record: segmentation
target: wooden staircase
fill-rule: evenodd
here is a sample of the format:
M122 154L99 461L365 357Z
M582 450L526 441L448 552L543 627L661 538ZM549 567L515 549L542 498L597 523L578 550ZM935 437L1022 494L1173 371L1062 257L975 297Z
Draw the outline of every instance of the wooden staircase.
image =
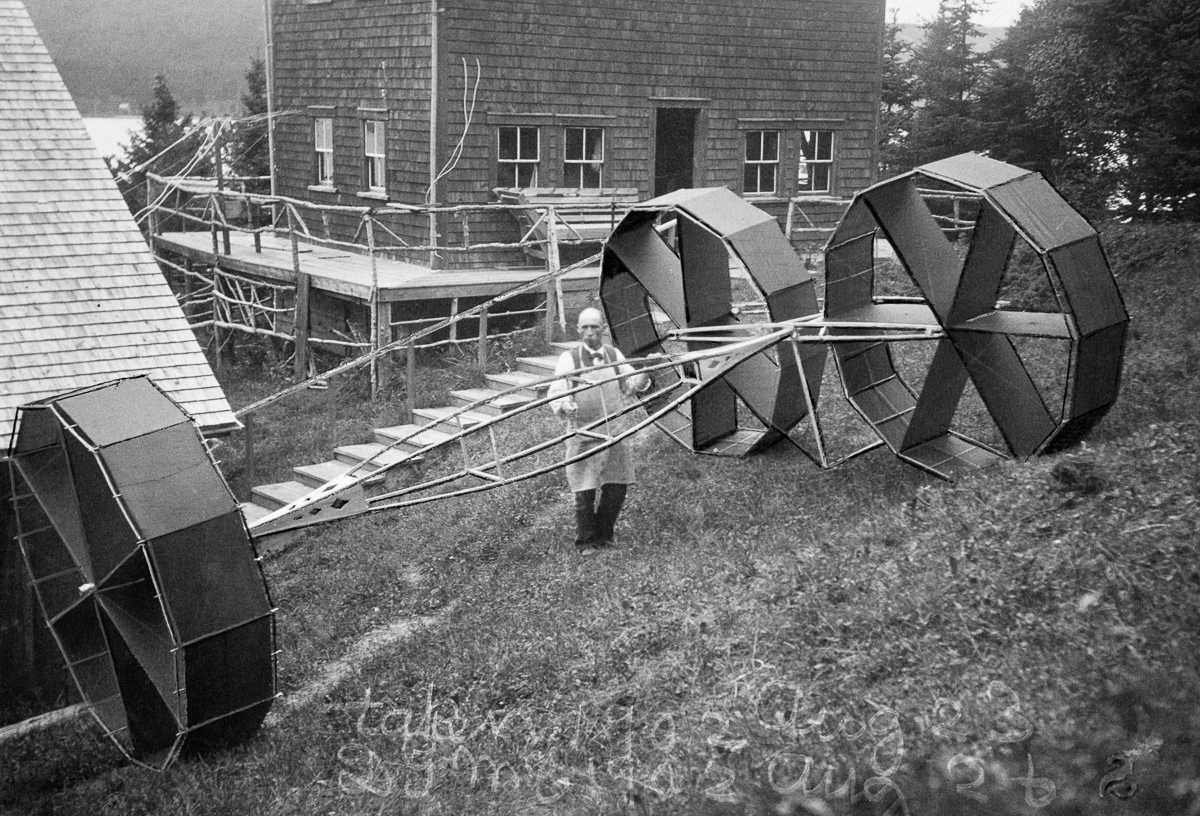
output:
M371 472L393 463L400 467L415 465L423 460L423 456L415 453L420 449L445 442L461 429L467 429L494 416L519 409L544 394L545 385L535 386L537 381L553 374L562 350L570 348L571 343L555 343L556 353L547 356L517 358L518 370L486 375L485 387L451 391L451 406L414 409L414 423L375 429L372 442L344 445L335 449L333 460L293 468L294 480L252 487L252 500L241 505L247 523L252 523L304 496L371 457L378 455L365 469ZM382 474L364 482L368 494L382 489L386 477ZM482 400L487 400L468 411L452 417L453 412ZM401 439L405 440L385 452L379 453Z

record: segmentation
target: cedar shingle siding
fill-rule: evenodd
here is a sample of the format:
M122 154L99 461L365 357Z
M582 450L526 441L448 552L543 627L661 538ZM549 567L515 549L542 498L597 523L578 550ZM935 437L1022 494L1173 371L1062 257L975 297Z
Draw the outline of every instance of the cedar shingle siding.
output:
M846 197L874 181L884 0L750 0L738 3L693 2L667 7L635 0L511 0L443 0L438 21L438 165L445 163L464 128L464 93L469 101L478 59L482 72L473 120L457 167L437 187L438 204L489 201L497 178L497 126L531 124L541 128L540 188L563 185L563 128L582 125L605 128L604 187L636 187L644 199L654 194L656 107L700 108L692 186L725 186L742 193L745 130L780 130L782 170L779 195L759 200L769 210L782 214L787 196L795 194L799 131L807 127L835 131L832 195ZM278 122L277 132L280 193L324 203L363 204L361 119L375 115L358 109L387 107L387 193L393 202L422 203L429 183L430 2L335 0L276 0L274 21L275 85L279 109L299 112ZM334 117L336 193L308 190L314 178L312 117ZM470 240L515 240L513 220L500 218L482 224L472 216ZM442 241L460 241L461 227L455 219L441 220ZM414 219L411 240L423 244L427 225Z
M20 0L0 0L0 440L0 455L6 451L16 408L38 399L125 376L147 373L210 432L239 426L177 302L85 128L84 123Z

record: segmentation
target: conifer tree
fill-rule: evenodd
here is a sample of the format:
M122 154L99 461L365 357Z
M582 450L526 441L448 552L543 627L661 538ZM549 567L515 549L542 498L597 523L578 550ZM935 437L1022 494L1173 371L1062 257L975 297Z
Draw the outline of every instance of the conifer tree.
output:
M901 38L901 28L893 12L893 20L886 26L883 50L883 59L879 137L879 161L881 177L885 178L910 169L913 165L909 162L906 139L912 124L915 100L914 80L911 61L912 55L912 46Z
M988 57L975 49L975 42L981 35L973 21L982 6L977 0L940 0L936 17L924 26L924 40L915 48L912 62L916 94L921 101L914 114L907 144L912 166L981 147L981 135L977 117L977 98L980 83L988 68Z
M268 110L265 62L261 59L254 59L245 74L246 87L241 96L244 117L251 118L236 125L233 141L233 151L230 161L233 171L237 176L252 177L270 176L270 163L266 115Z
M142 132L132 134L130 144L124 148L125 157L109 167L118 181L118 185L132 213L137 214L146 206L146 171L162 175L176 174L186 167L195 155L203 140L202 134L196 133L189 138L183 138L193 126L191 114L182 115L163 74L155 76L151 99L142 109ZM212 162L204 160L192 167L189 174L202 175L210 170Z

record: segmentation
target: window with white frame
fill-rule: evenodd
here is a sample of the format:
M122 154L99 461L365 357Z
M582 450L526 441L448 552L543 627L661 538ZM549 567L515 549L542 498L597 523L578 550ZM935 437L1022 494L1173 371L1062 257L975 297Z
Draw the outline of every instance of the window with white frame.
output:
M314 118L314 184L321 186L333 186L333 175L334 171L333 158L333 118Z
M385 176L386 161L385 144L385 122L377 120L365 120L363 124L364 142L364 185L368 191L381 193L386 191Z
M585 189L601 188L603 184L604 152L604 129L596 127L568 127L565 132L563 183L566 187Z
M797 192L827 193L831 191L834 132L829 130L805 130L800 133L801 156L799 160Z
M779 162L779 131L748 131L745 135L744 194L772 194L776 193Z
M540 137L539 128L535 126L501 126L497 128L498 150L497 187L520 188L536 187L538 182L538 167L540 159Z

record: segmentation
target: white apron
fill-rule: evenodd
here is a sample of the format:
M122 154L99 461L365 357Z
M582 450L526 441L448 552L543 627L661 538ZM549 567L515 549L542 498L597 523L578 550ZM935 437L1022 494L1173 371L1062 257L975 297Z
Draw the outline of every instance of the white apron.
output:
M631 484L635 480L630 452L624 443L618 443L593 455L566 466L567 483L573 492L598 489L604 484ZM611 380L573 394L578 410L574 418L567 421L569 428L582 427L602 417L617 413L625 402L619 380ZM587 435L576 435L566 442L566 453L570 458L600 446L604 442ZM591 431L609 436L618 434L625 427L620 417L594 426ZM615 367L598 369L581 375L583 379L595 382L615 374ZM571 369L579 366L574 352L565 352L572 360ZM615 359L610 352L605 359Z

